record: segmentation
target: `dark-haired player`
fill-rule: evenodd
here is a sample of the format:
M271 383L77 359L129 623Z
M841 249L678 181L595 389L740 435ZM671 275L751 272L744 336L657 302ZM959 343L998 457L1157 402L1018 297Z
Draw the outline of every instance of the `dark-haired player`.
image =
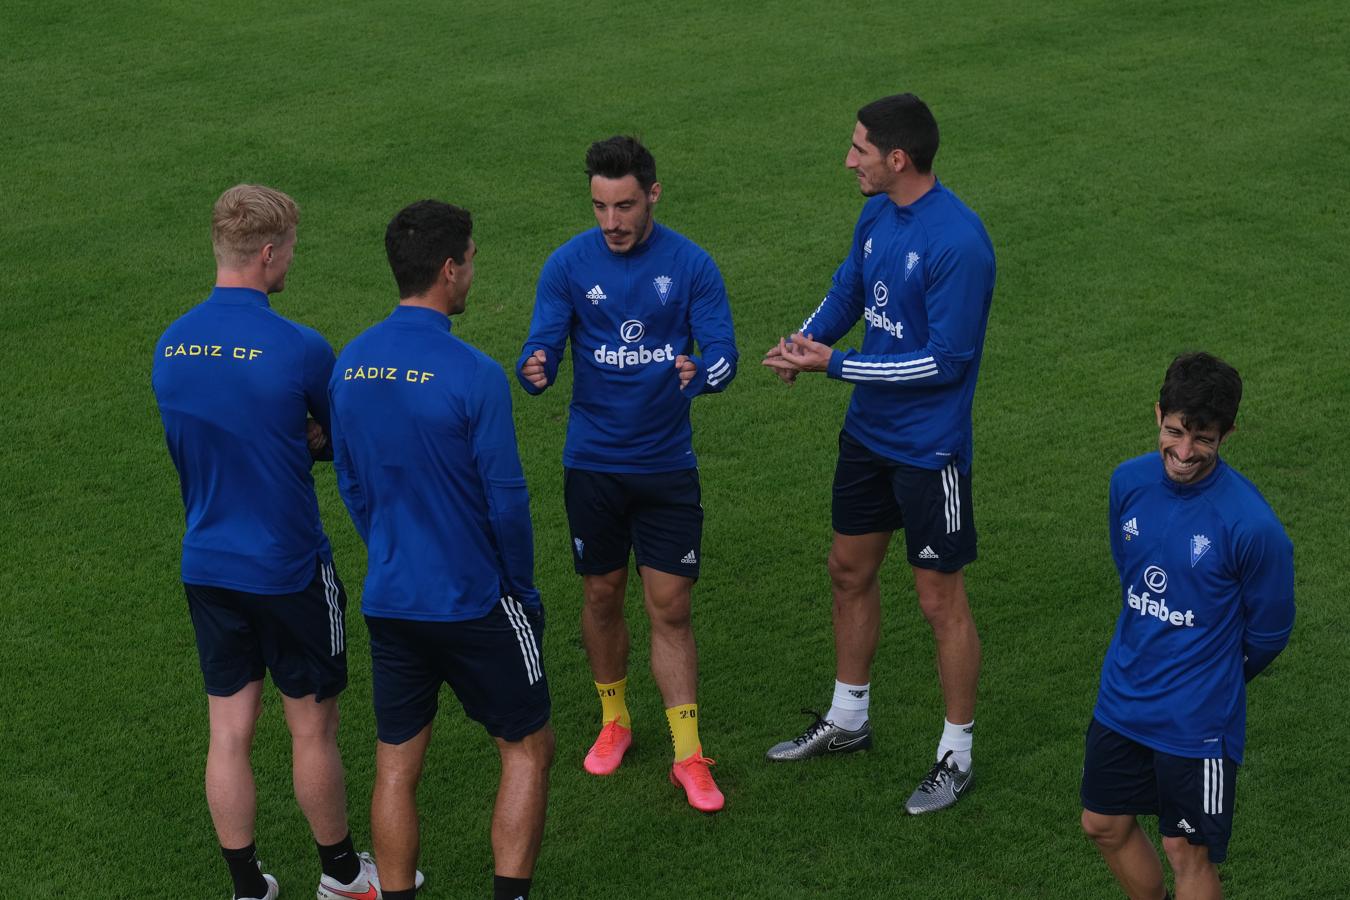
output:
M378 738L372 828L385 900L407 900L414 895L419 838L416 797L442 684L449 684L467 713L493 735L500 755L501 775L491 829L496 900L527 898L543 832L553 740L549 695L541 655L544 612L533 579L533 546L528 494L518 455L507 376L498 363L452 334L450 317L463 312L474 275L475 246L468 211L428 199L408 206L394 217L386 230L386 251L401 300L389 316L354 339L340 354L331 379L334 454L340 492L369 553L362 607L369 629Z
M171 325L158 342L152 379L170 453L179 474L186 513L182 572L208 698L210 736L205 775L207 801L238 898L274 898L280 890L274 877L259 870L254 843L256 793L250 759L266 671L279 689L291 737L295 793L318 845L323 872L317 896L328 899L328 889L352 891L335 896L365 896L376 873L371 861L354 853L347 822L343 766L337 742L338 696L348 684L344 619L347 598L321 524L312 476L313 450L326 446L329 410L326 386L333 364L333 350L318 332L283 318L270 307L268 296L283 290L294 252L299 210L289 195L261 185L241 184L226 190L214 204L211 234L218 275L211 295Z
M1294 619L1293 547L1280 522L1255 486L1219 458L1220 446L1232 435L1242 392L1242 380L1232 367L1205 352L1177 356L1167 371L1155 410L1159 431L1158 450L1120 464L1110 480L1110 546L1121 584L1121 614L1103 664L1099 693L1088 733L1081 792L1083 825L1129 897L1151 900L1166 897L1161 861L1135 817L1156 814L1165 852L1174 872L1177 900L1208 900L1222 895L1216 864L1224 860L1231 832L1236 778L1245 743L1246 683L1270 664L1288 642Z
M690 403L699 394L724 390L735 375L737 354L727 296L720 273L708 254L691 241L655 222L652 212L662 192L651 153L634 138L618 136L591 145L585 158L596 227L573 238L551 255L540 274L532 325L516 369L525 391L537 395L554 382L564 348L571 339L574 381L564 458L564 489L576 572L583 577L582 634L602 708L602 729L584 762L587 771L602 776L615 772L631 742L631 722L625 698L629 643L624 607L630 549L641 577L651 629L651 667L665 705L675 750L670 779L684 788L691 806L709 812L722 808L725 800L713 781L698 735L697 656L690 620L692 587L699 574L702 524L699 477L691 444Z
M772 760L793 760L870 748L870 668L879 638L881 606L878 576L894 531L903 527L920 607L934 634L945 715L935 763L905 804L911 814L952 806L972 785L972 737L981 648L964 586L963 568L977 557L971 494L972 403L995 280L994 249L979 217L938 181L931 168L939 143L938 126L928 107L911 93L883 98L860 108L846 162L867 197L848 253L823 301L792 338L771 349L764 360L788 384L801 372L820 372L855 385L840 439L832 508L833 541L829 557L837 669L833 705L798 737L773 746L766 755ZM861 351L831 349L861 317L866 323Z

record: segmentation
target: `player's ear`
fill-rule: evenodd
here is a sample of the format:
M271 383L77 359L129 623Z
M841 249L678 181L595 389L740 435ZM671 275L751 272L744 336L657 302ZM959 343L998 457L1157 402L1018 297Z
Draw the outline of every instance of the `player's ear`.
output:
M902 149L896 148L889 155L889 161L894 172L898 174L910 166L910 160L907 154Z
M654 204L658 202L662 191L662 186L660 182L654 182L648 193L650 203Z
M1162 425L1163 415L1161 410L1160 403L1155 402L1155 414L1157 426L1161 429Z

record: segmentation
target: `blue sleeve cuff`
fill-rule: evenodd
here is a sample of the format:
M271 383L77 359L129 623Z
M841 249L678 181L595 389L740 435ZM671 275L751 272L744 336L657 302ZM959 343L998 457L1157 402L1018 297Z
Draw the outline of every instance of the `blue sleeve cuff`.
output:
M514 368L514 372L517 380L525 391L531 395L537 395L548 389L555 382L559 363L559 354L553 353L547 348L527 345L521 354ZM523 376L521 370L526 361L535 351L540 349L544 350L546 355L544 368L547 384L542 388L536 387Z
M701 358L697 356L688 355L687 359L695 364L696 370L694 375L688 384L683 389L683 395L690 400L702 393L707 384L707 373ZM675 377L678 377L678 369Z
M847 354L837 349L833 349L827 368L827 376L833 378L842 379L842 366L846 358Z

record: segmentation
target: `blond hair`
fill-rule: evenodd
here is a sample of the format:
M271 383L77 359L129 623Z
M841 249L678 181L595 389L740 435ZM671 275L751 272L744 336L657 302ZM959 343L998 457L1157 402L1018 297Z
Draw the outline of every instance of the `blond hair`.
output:
M299 209L296 203L285 193L260 185L240 184L225 191L214 204L212 220L212 244L217 263L223 266L242 266L268 243L281 243L298 224Z

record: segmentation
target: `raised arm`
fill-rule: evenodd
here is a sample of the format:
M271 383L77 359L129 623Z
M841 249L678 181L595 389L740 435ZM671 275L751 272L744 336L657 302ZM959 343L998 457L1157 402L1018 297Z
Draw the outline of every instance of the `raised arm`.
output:
M545 264L539 278L530 330L515 368L516 377L527 393L534 395L541 393L555 381L558 367L570 330L573 312L566 274L556 252Z
M928 334L925 346L916 351L898 354L863 354L854 350L832 352L826 370L829 376L857 383L875 383L902 389L946 384L960 379L977 352L984 320L984 308L992 293L994 279L993 260L973 243L948 248L939 254L930 267L926 299Z
M724 282L714 262L709 257L696 278L689 311L690 328L701 356L677 357L676 366L681 372L682 389L688 397L725 390L735 376L738 358L732 318ZM685 372L685 361L692 363L693 371Z

